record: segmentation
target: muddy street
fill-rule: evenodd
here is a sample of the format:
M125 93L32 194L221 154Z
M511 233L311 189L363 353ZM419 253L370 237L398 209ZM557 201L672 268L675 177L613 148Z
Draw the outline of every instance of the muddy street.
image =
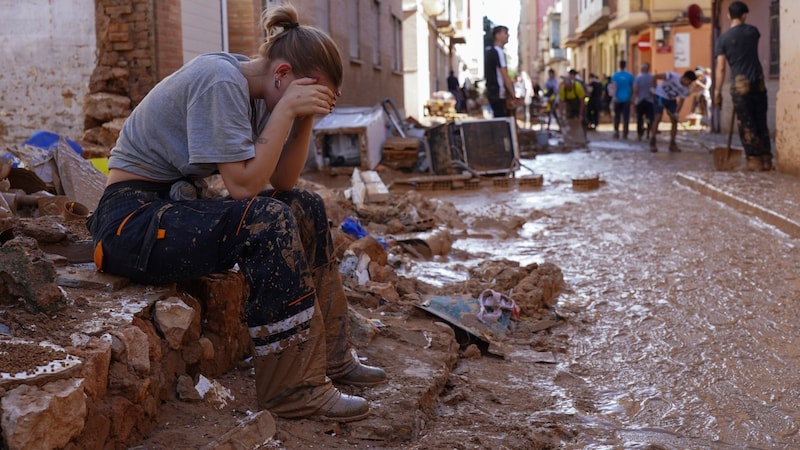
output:
M469 378L469 402L445 402L438 411L438 420L427 429L417 448L433 448L433 442L470 442L464 448L527 448L544 446L541 434L550 434L552 444L578 448L797 448L800 399L796 374L800 366L797 300L800 295L798 242L787 235L677 182L676 175L711 171L709 153L693 140L684 142L683 153L651 153L636 141L594 141L587 151L541 155L523 162L522 176L530 169L545 176L541 189L486 193L463 193L441 197L454 203L479 234L486 217L497 219L489 231L508 235L503 239L460 238L452 245L472 256L467 260L416 265L414 277L456 280L466 267L484 257L503 257L523 263L552 262L561 268L569 290L561 295L556 310L567 322L552 332L564 337L564 347L555 364L535 362L536 339L517 334L515 349L505 360L462 360L454 375L454 391L459 390L458 377ZM571 178L598 173L603 183L599 189L586 192L573 191Z

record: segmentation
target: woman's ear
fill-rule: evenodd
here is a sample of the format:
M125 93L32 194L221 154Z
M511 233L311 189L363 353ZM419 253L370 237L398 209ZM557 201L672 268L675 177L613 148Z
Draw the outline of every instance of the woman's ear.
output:
M274 69L274 75L276 80L280 80L288 74L292 72L292 68L290 64L283 62L277 65Z

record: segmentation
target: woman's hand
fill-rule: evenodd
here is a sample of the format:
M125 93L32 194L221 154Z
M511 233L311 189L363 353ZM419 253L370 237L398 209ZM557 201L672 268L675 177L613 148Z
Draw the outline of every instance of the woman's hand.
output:
M335 94L327 87L318 83L315 78L302 78L292 81L283 94L276 108L287 108L291 116L297 118L311 116L328 114L333 110L336 100Z

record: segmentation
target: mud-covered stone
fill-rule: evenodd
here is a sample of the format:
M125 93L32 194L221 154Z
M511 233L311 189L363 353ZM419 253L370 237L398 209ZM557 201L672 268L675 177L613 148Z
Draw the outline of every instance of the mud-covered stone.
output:
M35 240L28 237L17 237L0 246L0 304L16 305L19 299L23 300L26 309L32 312L47 312L55 310L63 306L65 301L63 293L56 284L56 270L54 264L48 260L43 252L39 249Z

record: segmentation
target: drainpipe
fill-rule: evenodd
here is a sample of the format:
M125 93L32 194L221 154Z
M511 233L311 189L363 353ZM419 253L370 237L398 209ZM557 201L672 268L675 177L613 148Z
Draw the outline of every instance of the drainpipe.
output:
M711 52L712 58L712 62L711 66L712 70L712 100L717 89L716 82L717 59L715 54L717 41L721 32L720 18L721 10L721 0L712 0L712 30L711 43L712 47ZM720 133L720 124L721 110L716 108L712 108L712 119L711 128L713 133Z

